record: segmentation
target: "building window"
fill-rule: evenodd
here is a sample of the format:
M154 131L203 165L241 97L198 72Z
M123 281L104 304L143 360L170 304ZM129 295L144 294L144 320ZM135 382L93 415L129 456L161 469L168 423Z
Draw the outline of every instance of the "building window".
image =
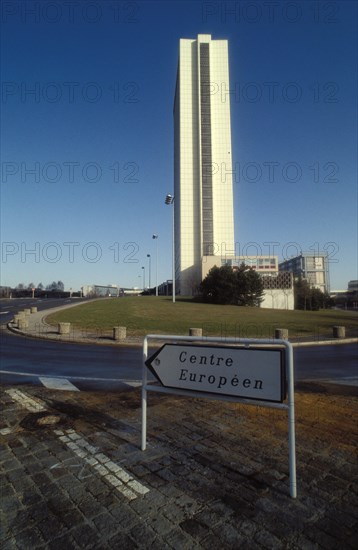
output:
M200 96L201 118L200 122L201 126L201 151L202 173L202 215L203 237L203 255L209 255L213 248L213 216L212 193L212 172L206 168L212 164L211 116L210 85L209 50L209 44L204 43L200 45Z

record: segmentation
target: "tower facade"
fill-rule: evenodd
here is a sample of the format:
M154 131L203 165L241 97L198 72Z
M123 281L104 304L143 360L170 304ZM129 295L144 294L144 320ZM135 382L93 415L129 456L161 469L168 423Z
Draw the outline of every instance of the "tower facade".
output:
M229 84L228 53L228 42L224 40L212 40L210 35L198 35L197 39L180 39L179 58L174 105L174 163L175 223L175 259L177 292L183 295L191 295L201 281L202 261L205 256L214 256L225 257L234 255L234 227Z

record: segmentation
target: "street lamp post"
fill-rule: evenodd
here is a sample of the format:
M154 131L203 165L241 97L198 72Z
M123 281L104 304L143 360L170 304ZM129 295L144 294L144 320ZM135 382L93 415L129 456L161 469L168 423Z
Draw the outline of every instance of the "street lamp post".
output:
M156 240L156 296L158 296L158 234L154 234L153 233L152 238Z
M176 292L175 283L175 228L174 205L174 198L171 194L167 194L165 200L165 204L168 205L172 205L173 210L172 219L172 300L174 304L175 302L175 296Z
M143 265L141 269L143 270L143 292L145 289L145 268Z
M149 291L151 288L151 255L149 254L147 254L147 256L149 260Z

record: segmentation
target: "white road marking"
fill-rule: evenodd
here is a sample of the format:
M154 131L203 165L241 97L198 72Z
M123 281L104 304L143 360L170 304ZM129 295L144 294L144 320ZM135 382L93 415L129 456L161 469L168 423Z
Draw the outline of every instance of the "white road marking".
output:
M136 387L143 385L141 380L132 380L109 378L91 377L69 376L66 377L62 376L53 376L53 378L59 379L72 380L85 381L92 382L90 381L97 382L116 382ZM7 374L17 376L31 377L35 377L40 378L45 376L42 374L35 373L15 372L17 371L0 370L0 374Z
M133 387L138 387L142 386L142 381L136 381L122 380L122 382Z
M79 434L72 429L65 430L54 430L54 434L64 443L89 466L93 468L103 479L129 500L134 500L139 496L148 493L149 489L137 480L129 473L104 454L99 452L97 448L90 444ZM32 412L39 412L47 409L43 402L35 400L19 390L15 389L4 390L13 400ZM6 435L8 428L5 428L2 435Z
M9 313L9 311L3 311L5 312L0 312L0 315L3 315Z
M78 388L67 379L63 378L43 377L39 377L39 379L44 386L50 389L58 390L73 391L80 391Z
M5 391L14 401L18 403L29 411L32 412L41 412L47 409L41 401L30 397L26 394L16 389L10 389Z
M129 500L135 500L139 495L143 495L149 492L149 489L137 480L129 473L112 461L105 454L98 452L98 450L87 442L83 437L72 429L66 430L55 430L54 432L62 442L66 444L73 452L87 463L90 467L94 468L101 477Z

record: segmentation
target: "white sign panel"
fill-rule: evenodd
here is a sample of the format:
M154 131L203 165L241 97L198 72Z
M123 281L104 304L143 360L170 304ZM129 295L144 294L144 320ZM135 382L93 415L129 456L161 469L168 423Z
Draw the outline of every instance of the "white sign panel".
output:
M164 387L225 395L258 400L278 402L284 401L286 393L285 371L284 364L284 353L282 349L266 348L240 348L209 346L165 344L151 357L146 362L147 366Z

